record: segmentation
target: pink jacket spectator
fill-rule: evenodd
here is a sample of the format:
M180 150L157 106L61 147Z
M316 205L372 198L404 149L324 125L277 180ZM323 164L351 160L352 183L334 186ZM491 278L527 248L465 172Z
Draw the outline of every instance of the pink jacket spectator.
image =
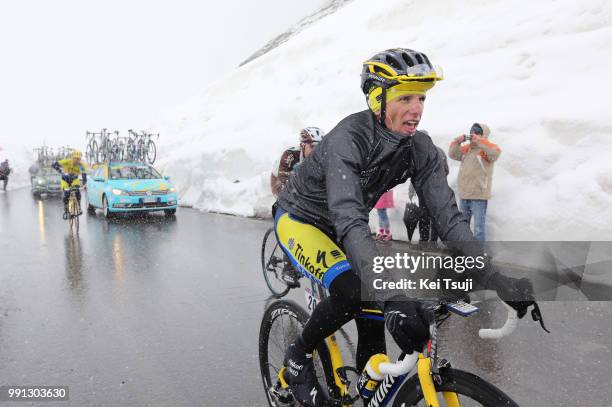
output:
M385 192L377 202L375 206L375 209L382 209L393 208L395 207L393 197L393 190L388 190L390 191Z

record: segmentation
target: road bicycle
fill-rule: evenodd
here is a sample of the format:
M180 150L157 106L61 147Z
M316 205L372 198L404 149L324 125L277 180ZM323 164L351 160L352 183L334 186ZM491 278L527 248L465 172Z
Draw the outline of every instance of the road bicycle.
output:
M78 185L72 185L73 181L79 177L72 175L63 177L70 187L69 187L68 210L67 215L67 219L69 222L69 227L71 231L78 234L79 230L79 217L81 214L81 210L79 201L77 198L77 193L80 188Z
M137 150L137 142L139 135L132 130L130 128L128 131L128 136L126 144L126 160L131 161L139 161L140 157L140 153Z
M150 164L154 164L157 154L157 148L155 142L151 139L155 136L159 139L159 133L155 134L147 133L142 130L140 134L130 129L128 129L129 137L127 148L127 155L132 160L146 162Z
M273 228L273 226L266 231L262 242L261 255L261 261L264 279L274 298L281 298L287 294L293 286L292 282L296 281L299 274L293 267L280 246Z
M396 362L384 361L377 365L383 379L372 382L353 367L344 365L341 351L335 333L318 345L313 355L318 380L327 391L329 398L329 406L352 406L360 399L359 390L369 392L369 397L363 399L363 405L369 407L383 407L392 402L393 407L421 406L430 407L469 407L474 406L497 407L501 406L514 407L519 405L500 389L475 375L452 367L449 361L438 354L439 343L438 328L452 313L467 317L478 311L476 306L460 300L448 301L424 301L426 319L429 323L430 339L420 353L415 352L411 354L402 353ZM302 330L310 315L300 306L291 300L277 300L267 307L261 323L259 337L259 355L261 375L266 396L270 406L298 406L284 378L283 360L286 350ZM479 336L486 339L498 339L508 335L516 328L518 320L516 312L504 303L509 312L506 323L499 329L480 329ZM313 290L306 294L307 304L325 297L327 292L320 286L312 283ZM534 302L532 316L547 332L538 305ZM351 381L357 382L358 390L351 395ZM367 312L378 312L382 317L382 311L363 310ZM348 378L351 373L360 380ZM318 298L308 299L314 294L319 294ZM416 373L408 375L416 368Z
M110 156L111 161L122 161L128 159L127 152L127 146L129 139L128 137L121 137L117 135L112 141L111 146L111 151Z
M146 160L149 164L153 164L155 162L157 154L157 148L155 143L152 138L155 136L159 139L159 134L143 133L142 142L142 149L143 153L142 160Z
M37 161L40 166L45 167L49 166L57 160L56 154L54 153L53 149L47 146L41 146L43 147L33 149L37 156Z
M97 162L98 158L99 151L98 144L96 140L97 133L93 132L86 131L86 147L85 158L88 163L93 163Z
M157 148L155 143L152 138L155 136L159 139L159 134L153 134L142 131L140 134L135 132L130 129L127 137L120 137L118 131L109 132L105 127L99 133L86 131L86 137L87 143L85 156L87 161L91 163L99 163L113 161L138 161L153 164L157 155Z
M95 157L95 163L106 162L116 159L116 150L117 149L113 150L114 141L111 137L111 134L118 138L119 132L115 130L114 132L108 132L106 128L103 128L100 134L100 143L98 147L98 153Z

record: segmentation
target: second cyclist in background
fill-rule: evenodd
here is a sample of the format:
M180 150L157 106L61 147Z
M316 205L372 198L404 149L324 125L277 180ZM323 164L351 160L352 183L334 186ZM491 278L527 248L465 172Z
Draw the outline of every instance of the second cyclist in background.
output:
M307 127L300 130L299 147L295 147L285 150L279 159L275 162L271 176L271 191L276 198L287 182L290 176L301 162L310 155L321 141L325 134L323 130L317 127ZM299 287L299 280L301 275L291 264L287 258L282 273L282 278L288 287L293 288Z
M85 163L81 161L82 153L78 150L74 150L69 158L64 159L57 161L52 164L52 168L58 171L62 175L61 186L63 193L64 212L63 216L64 220L68 218L68 202L71 186L80 186L79 175L82 175L83 185L86 186L87 182L87 168ZM79 213L80 209L81 196L80 191L76 191L76 196L79 203Z
M296 167L302 160L310 155L316 146L322 139L325 135L324 131L317 127L306 127L300 131L299 147L295 147L285 150L282 154L279 160L275 162L271 176L271 187L273 195L276 197L288 180L290 175L294 171Z

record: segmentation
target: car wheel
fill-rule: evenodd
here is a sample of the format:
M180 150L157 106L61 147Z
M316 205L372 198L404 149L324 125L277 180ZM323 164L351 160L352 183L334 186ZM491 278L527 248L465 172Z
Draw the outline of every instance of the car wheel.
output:
M168 210L164 210L165 217L166 216L174 216L176 212L176 209L166 209Z
M103 207L103 211L104 217L108 219L113 217L113 213L109 210L109 207L107 199L105 195L103 195L102 201Z

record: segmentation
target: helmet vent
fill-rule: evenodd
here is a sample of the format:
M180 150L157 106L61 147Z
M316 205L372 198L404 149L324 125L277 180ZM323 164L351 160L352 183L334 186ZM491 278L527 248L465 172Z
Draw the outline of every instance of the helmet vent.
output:
M402 67L395 58L390 57L392 56L387 55L385 58L385 61L391 66L397 70L402 70Z
M405 63L408 67L410 67L414 66L414 62L412 60L406 53L402 53L401 55Z

